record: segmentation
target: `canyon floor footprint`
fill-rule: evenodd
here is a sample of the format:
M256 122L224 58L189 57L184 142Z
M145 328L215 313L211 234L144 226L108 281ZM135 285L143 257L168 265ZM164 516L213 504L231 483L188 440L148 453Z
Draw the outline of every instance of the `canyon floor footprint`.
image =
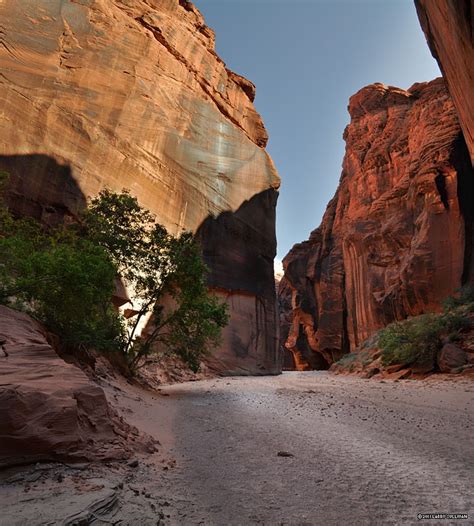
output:
M468 513L471 522L474 511L474 491L472 485L474 466L473 415L474 383L468 380L443 377L422 381L379 381L332 375L325 372L308 372L269 377L223 378L166 386L159 395L141 390L124 383L108 387L108 394L130 422L158 438L162 445L158 454L125 466L110 465L108 469L91 466L84 469L90 502L86 508L84 502L70 497L67 482L74 477L69 473L56 474L37 486L30 480L27 494L20 492L21 481L2 490L10 509L11 524L55 524L53 514L38 523L29 515L37 498L42 510L48 509L47 502L55 503L55 517L77 517L79 512L70 508L70 502L79 502L76 509L93 510L90 524L101 524L104 519L114 524L245 525L411 524L417 522L418 513ZM62 482L54 497L46 493L57 478ZM80 491L77 473L74 492ZM114 497L101 495L109 488ZM461 523L443 519L443 524ZM62 512L60 503L69 500ZM21 495L14 500L14 490Z

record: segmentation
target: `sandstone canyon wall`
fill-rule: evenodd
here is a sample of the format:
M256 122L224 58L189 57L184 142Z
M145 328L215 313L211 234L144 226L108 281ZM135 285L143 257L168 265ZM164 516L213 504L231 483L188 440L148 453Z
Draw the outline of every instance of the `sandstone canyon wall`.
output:
M470 151L471 160L474 165L474 5L472 0L414 0L421 25L432 53L437 60L447 84L457 110L466 142Z
M280 361L277 346L277 321L273 267L275 251L275 210L279 177L266 151L267 133L253 105L255 89L252 83L227 69L214 50L214 32L207 27L199 11L187 0L48 0L1 0L0 11L0 167L11 174L9 201L15 212L33 215L47 222L74 216L88 198L106 186L116 191L127 187L173 234L185 229L197 232L203 243L205 258L211 268L210 284L230 303L231 321L224 334L222 348L214 355L213 364L220 371L249 374L280 372Z
M351 120L344 133L346 148L341 179L336 195L328 205L321 226L311 233L309 240L294 246L284 260L285 275L280 285L281 333L283 345L292 353L297 369L326 368L346 352L352 351L379 328L394 320L438 309L442 300L473 277L472 245L474 178L469 155L453 104L442 78L429 83L415 84L408 91L375 83L364 88L350 98L349 109Z

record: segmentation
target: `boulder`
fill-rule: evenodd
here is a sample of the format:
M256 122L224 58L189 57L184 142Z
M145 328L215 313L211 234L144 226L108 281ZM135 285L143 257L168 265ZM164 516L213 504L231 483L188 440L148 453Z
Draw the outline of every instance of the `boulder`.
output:
M124 422L108 403L103 389L91 381L81 369L62 360L48 343L45 332L40 325L25 314L0 306L0 338L7 355L0 355L0 467L42 460L63 460L72 461L128 458L133 450L152 450L152 444L139 434L137 430Z
M468 364L468 353L467 353L456 345L452 343L444 344L439 353L437 359L438 366L441 372L447 373L456 372L456 370Z

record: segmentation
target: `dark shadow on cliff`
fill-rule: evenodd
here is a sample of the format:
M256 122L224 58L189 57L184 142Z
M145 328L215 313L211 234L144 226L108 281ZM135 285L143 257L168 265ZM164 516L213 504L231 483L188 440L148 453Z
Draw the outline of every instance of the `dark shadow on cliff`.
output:
M216 217L210 216L204 220L196 232L196 237L202 246L203 256L210 271L208 280L211 287L244 292L275 302L275 287L273 262L276 252L275 221L275 211L278 194L275 190L269 189L253 196L250 200L246 201L234 212L226 211Z
M231 294L237 293L256 297L254 327L242 325L242 321L231 321L227 330L230 334L228 341L229 351L234 355L237 362L245 363L250 347L259 349L253 374L266 374L281 371L281 358L278 346L278 320L273 262L276 252L275 221L275 212L278 193L272 189L268 189L243 202L235 212L226 211L216 217L208 216L196 231L196 239L200 242L204 260L210 270L208 280L211 287L227 291ZM253 335L249 340L249 333Z
M463 274L461 280L462 285L473 282L474 278L474 259L473 255L474 235L474 170L472 166L469 152L463 135L461 132L455 142L450 158L450 161L457 171L457 191L460 210L464 219L465 229L465 246Z
M8 182L6 199L11 211L17 216L29 216L51 225L76 217L79 211L86 206L86 198L73 176L70 166L60 164L52 157L40 154L31 154L29 155L7 155L0 156L0 170L9 173L10 177Z
M203 258L209 270L208 285L223 297L235 302L230 310L231 317L228 326L224 329L221 347L213 352L211 369L222 374L248 374L255 375L280 373L282 357L278 349L278 322L273 261L276 253L275 220L275 210L278 194L274 189L268 189L243 202L235 212L225 211L216 216L208 216L196 230L195 237L201 246ZM144 330L146 333L152 325L152 320Z
M216 217L208 216L196 231L196 239L200 242L204 260L209 269L208 282L210 287L222 290L231 295L235 294L255 296L255 310L252 316L254 321L241 319L231 320L227 330L227 351L233 355L236 364L245 364L252 351L256 352L255 363L251 368L251 374L272 374L281 372L282 357L278 345L278 319L273 261L276 253L275 216L278 193L274 189L268 189L243 202L235 212L226 211Z

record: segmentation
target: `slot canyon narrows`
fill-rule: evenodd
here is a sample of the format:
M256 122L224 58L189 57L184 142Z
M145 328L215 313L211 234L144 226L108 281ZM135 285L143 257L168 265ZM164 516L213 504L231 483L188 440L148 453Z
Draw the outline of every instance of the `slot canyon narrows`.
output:
M78 525L374 525L471 523L474 512L474 443L472 436L474 407L474 18L470 0L401 0L396 3L310 1L178 0L0 0L0 478L1 526Z

